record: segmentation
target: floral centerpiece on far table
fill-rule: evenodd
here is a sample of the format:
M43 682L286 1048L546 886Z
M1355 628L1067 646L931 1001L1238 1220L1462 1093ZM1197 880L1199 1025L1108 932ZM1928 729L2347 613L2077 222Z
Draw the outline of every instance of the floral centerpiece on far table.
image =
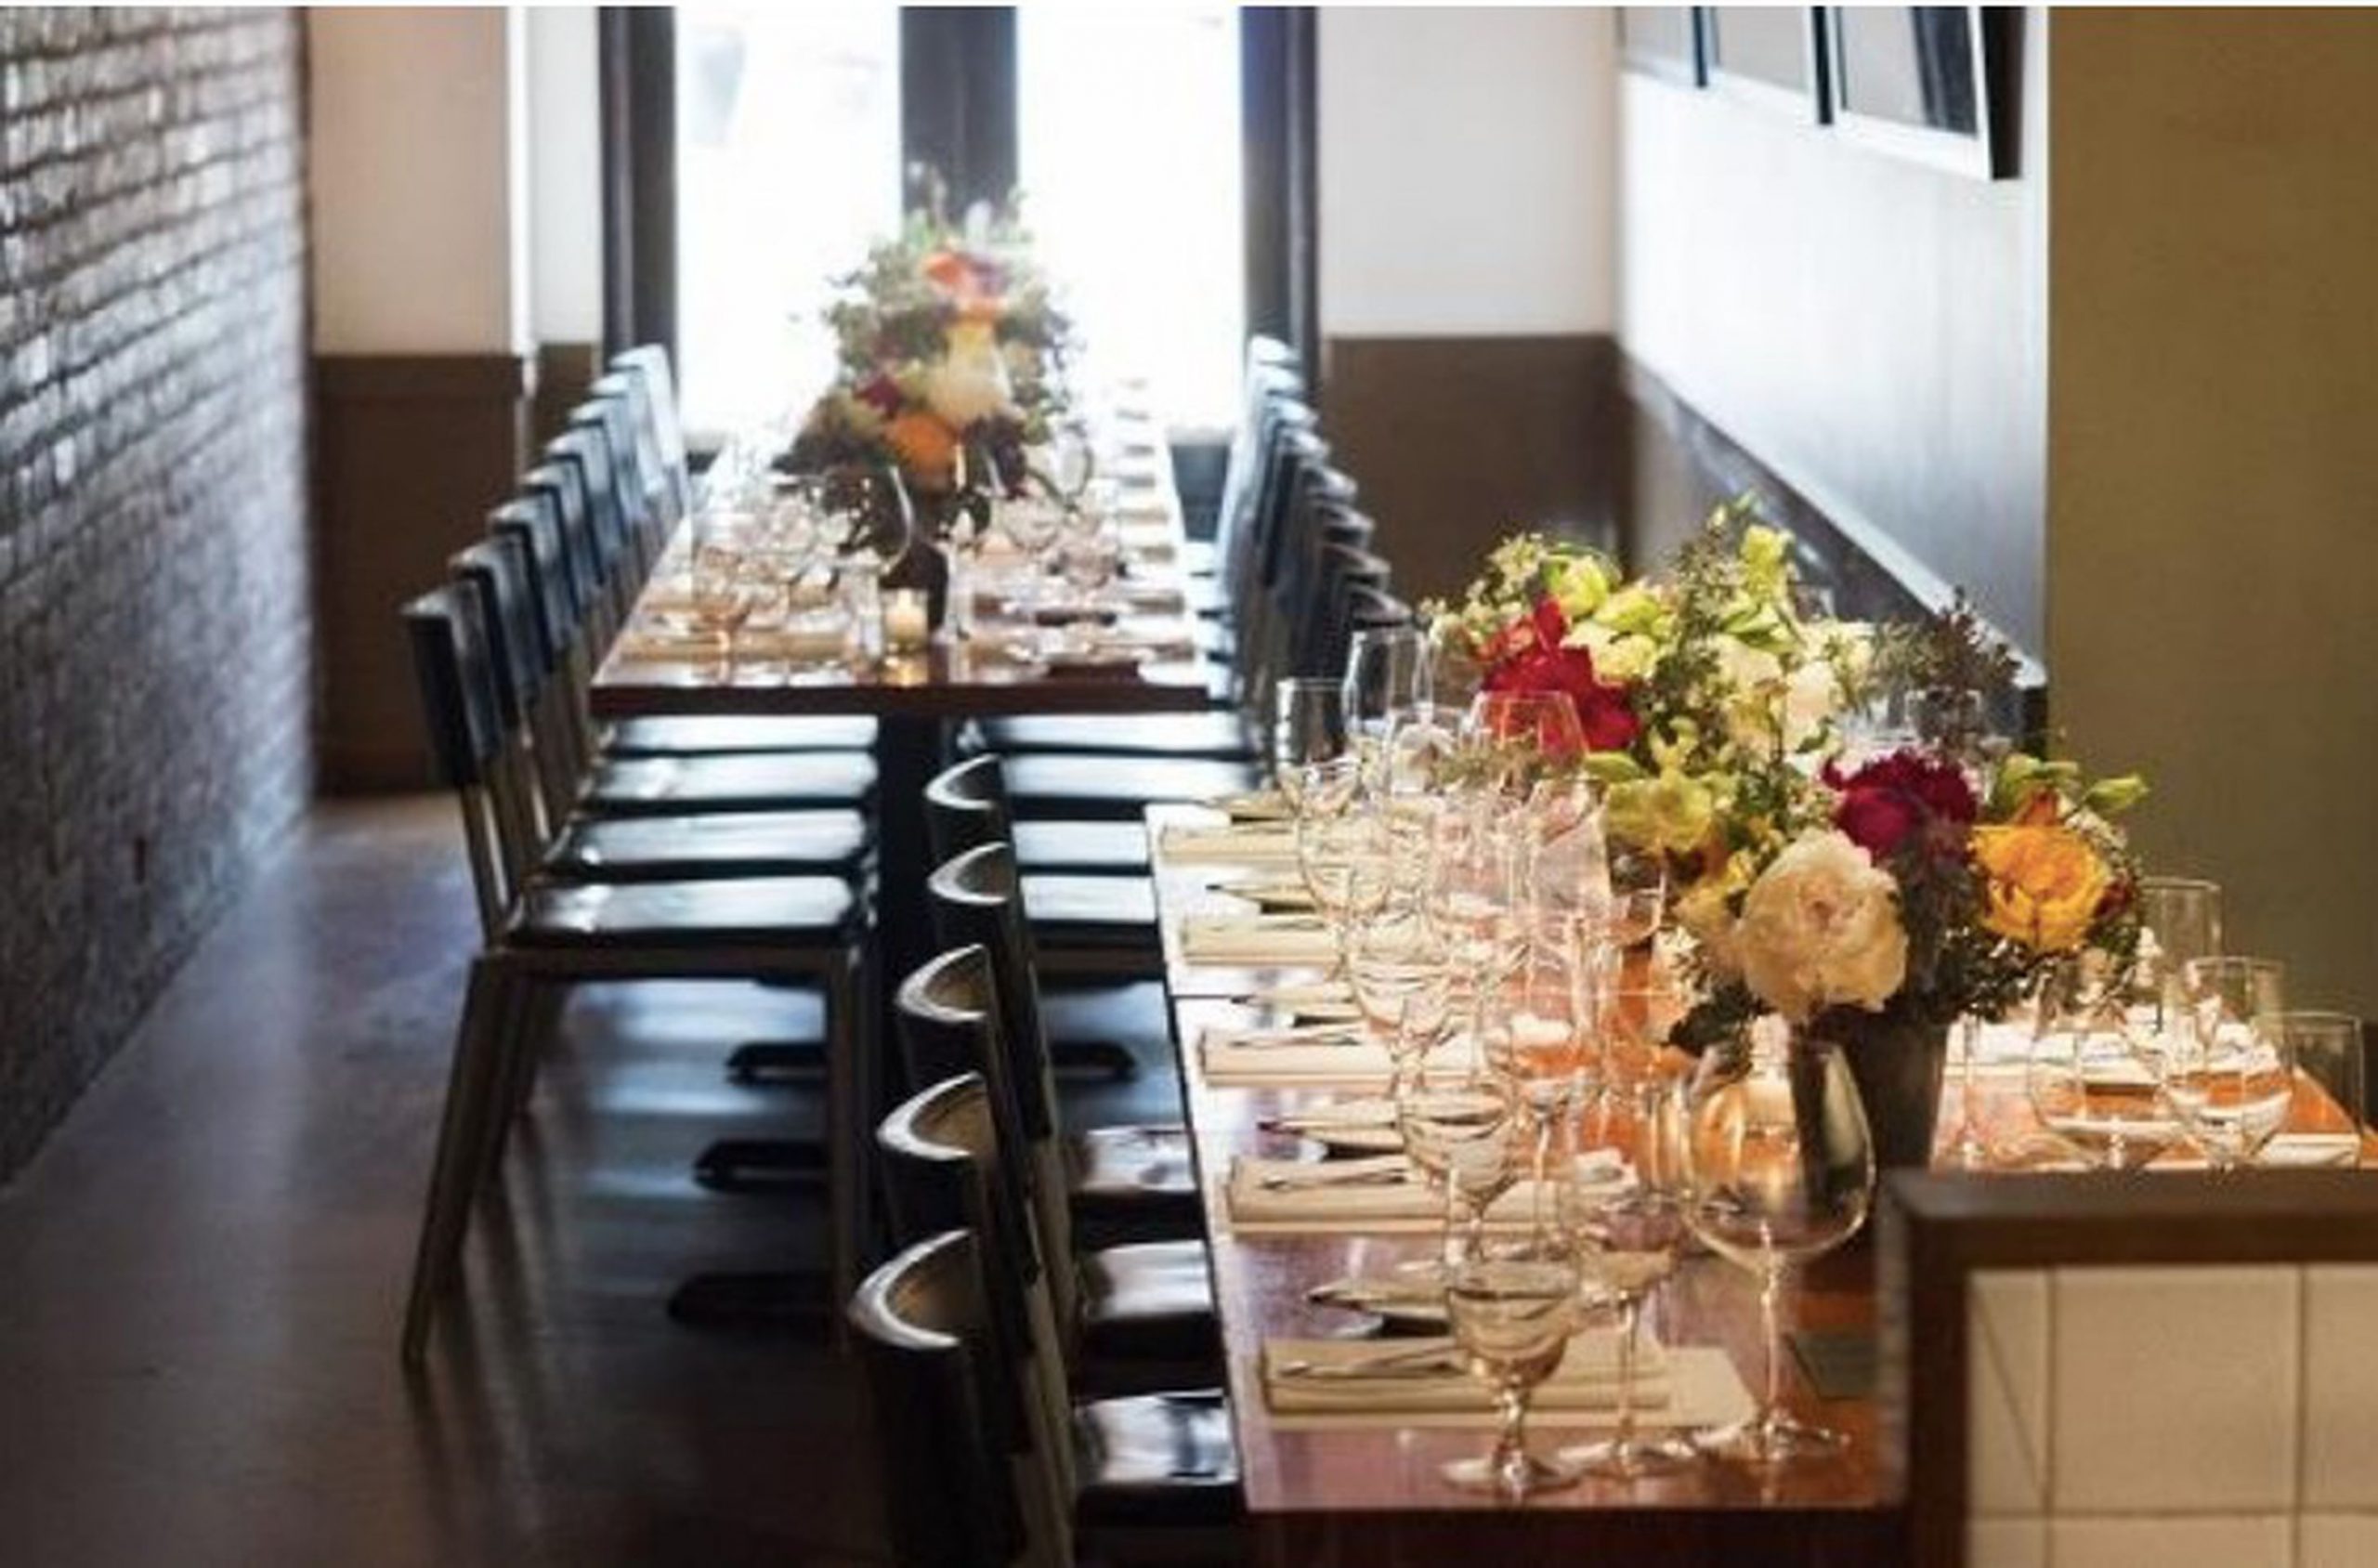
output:
M1017 494L1028 481L1026 451L1049 439L1067 410L1066 372L1072 328L1036 260L1015 196L995 208L977 204L960 223L950 220L938 177L918 173L926 196L895 234L874 245L861 268L834 281L835 294L824 313L836 343L836 372L775 464L780 472L840 477L866 472L895 474L913 514L903 516L931 543L992 494Z
M1719 509L1664 575L1629 582L1597 551L1526 534L1504 542L1458 606L1433 607L1436 637L1479 662L1485 688L1566 691L1584 720L1587 751L1574 762L1601 784L1605 832L1613 842L1666 861L1673 924L1689 938L1701 995L1673 1037L1691 1048L1720 1040L1769 1011L1848 1050L1887 1162L1918 1163L1927 1155L1947 1026L1960 1015L2003 1016L2058 965L2091 952L2125 966L2137 946L2137 868L2117 819L2146 792L2135 777L2091 781L2074 763L2034 756L2000 743L1977 718L1984 695L2011 683L2013 658L1964 601L1922 624L1873 627L1805 608L1786 538L1738 503ZM1877 751L1848 721L1879 689L1966 698L1938 704L1939 718Z

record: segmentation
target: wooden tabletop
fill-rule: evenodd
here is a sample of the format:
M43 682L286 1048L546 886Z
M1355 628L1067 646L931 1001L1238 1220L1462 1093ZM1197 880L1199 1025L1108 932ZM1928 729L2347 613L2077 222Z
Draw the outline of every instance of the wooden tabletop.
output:
M1021 660L1007 650L1012 628L986 628L966 638L945 629L922 653L821 661L773 656L766 637L755 634L734 657L685 648L683 639L644 636L683 595L684 537L674 541L592 684L589 704L597 719L687 714L850 715L947 719L1014 714L1196 712L1211 706L1212 668L1197 650L1198 622L1187 596L1182 514L1168 447L1153 419L1127 412L1116 419L1125 581L1144 602L1132 618L1155 634L1147 640L1159 650L1135 664L1043 663Z

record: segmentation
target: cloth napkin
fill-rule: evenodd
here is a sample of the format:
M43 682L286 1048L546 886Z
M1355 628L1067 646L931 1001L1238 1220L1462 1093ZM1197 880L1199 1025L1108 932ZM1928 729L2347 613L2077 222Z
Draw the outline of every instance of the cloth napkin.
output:
M1235 825L1262 823L1290 824L1291 817L1287 802L1277 791L1269 789L1233 794L1205 802L1209 808L1224 812Z
M1187 960L1194 963L1281 965L1328 962L1338 955L1335 942L1326 925L1311 914L1260 914L1191 915L1182 922L1182 949Z
M1456 1414L1491 1418L1495 1402L1485 1384L1466 1371L1458 1347L1450 1338L1410 1338L1392 1341L1284 1339L1266 1341L1261 1354L1266 1404L1281 1413L1378 1412ZM1535 1391L1534 1409L1615 1409L1617 1339L1614 1328L1589 1328L1572 1339L1557 1370ZM1647 1334L1640 1344L1636 1400L1640 1409L1655 1413L1673 1398L1668 1371L1672 1355ZM1378 1375L1352 1378L1283 1371L1301 1362L1315 1367L1354 1366L1386 1355L1410 1358L1411 1372L1382 1366ZM1445 1369L1433 1370L1433 1357L1442 1352Z
M738 632L733 639L732 657L735 661L778 660L838 660L845 657L850 644L848 628L807 630L746 628ZM712 661L721 658L721 647L715 634L637 625L621 639L628 657L643 660Z
M1166 827L1159 835L1158 849L1164 859L1178 864L1219 863L1249 865L1292 863L1297 856L1293 832L1281 828L1204 827L1178 824Z
M1315 907L1309 888L1301 880L1280 877L1250 877L1217 884L1216 891L1252 902L1262 909L1278 912L1309 911Z
M1351 1039L1329 1033L1341 1026L1334 1021L1318 1025L1248 1030L1209 1028L1199 1039L1200 1058L1206 1080L1211 1085L1385 1085L1392 1076L1392 1063L1383 1043L1370 1039ZM1470 1059L1468 1040L1456 1038L1435 1048L1427 1058L1429 1067L1441 1071L1457 1069Z
M1394 1153L1402 1148L1402 1136L1396 1125L1396 1106L1391 1099L1377 1094L1336 1099L1305 1105L1267 1123L1271 1130L1318 1141L1330 1148Z
M1442 1225L1445 1210L1444 1197L1417 1178L1402 1154L1319 1162L1240 1156L1232 1165L1225 1196L1234 1228L1243 1234L1349 1233L1387 1235L1432 1233ZM1537 1213L1535 1183L1523 1178L1497 1198L1487 1213L1488 1225L1497 1228L1526 1228ZM1634 1172L1614 1150L1597 1164L1615 1193L1632 1184ZM1286 1177L1296 1184L1268 1189L1263 1183L1272 1177ZM1360 1177L1397 1174L1404 1179L1366 1181ZM1554 1200L1552 1193L1543 1194L1547 1212ZM1325 1173L1336 1180L1316 1180Z

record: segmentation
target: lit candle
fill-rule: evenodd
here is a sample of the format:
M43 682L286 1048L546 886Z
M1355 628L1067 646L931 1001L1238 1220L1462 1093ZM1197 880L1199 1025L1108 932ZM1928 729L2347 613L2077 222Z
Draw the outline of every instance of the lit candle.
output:
M885 592L882 608L884 640L887 653L911 653L923 649L928 642L930 632L926 596L921 589L892 589Z

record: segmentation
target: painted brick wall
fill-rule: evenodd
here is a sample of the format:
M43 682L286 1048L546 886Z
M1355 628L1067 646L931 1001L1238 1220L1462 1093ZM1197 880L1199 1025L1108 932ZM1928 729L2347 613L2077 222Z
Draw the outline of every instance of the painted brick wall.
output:
M259 857L304 809L311 775L300 26L293 11L0 9L0 1180L16 1169L103 1064Z

